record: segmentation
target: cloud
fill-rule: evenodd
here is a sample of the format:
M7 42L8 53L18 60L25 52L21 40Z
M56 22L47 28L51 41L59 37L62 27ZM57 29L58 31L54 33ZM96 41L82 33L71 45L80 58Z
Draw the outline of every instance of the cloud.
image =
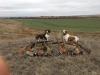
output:
M87 15L96 14L100 14L100 0L0 0L0 15L1 17L12 16L62 16L77 15Z

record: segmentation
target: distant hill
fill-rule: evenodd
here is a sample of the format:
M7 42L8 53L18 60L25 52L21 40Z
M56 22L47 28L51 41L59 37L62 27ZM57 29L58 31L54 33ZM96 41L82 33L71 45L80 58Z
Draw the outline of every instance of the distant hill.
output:
M65 19L69 18L67 19L72 18L76 18L74 19L83 18L100 18L100 15L79 15L77 16L44 16L32 17L0 17L0 18L5 19L64 19L67 18Z

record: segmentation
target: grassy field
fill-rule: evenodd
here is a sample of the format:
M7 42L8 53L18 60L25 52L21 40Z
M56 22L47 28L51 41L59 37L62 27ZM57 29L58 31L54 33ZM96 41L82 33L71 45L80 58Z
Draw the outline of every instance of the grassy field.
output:
M96 18L98 19L0 19L0 55L2 55L6 59L12 73L10 74L15 75L100 75L100 24L100 18ZM91 54L89 56L86 52L82 55L77 56L73 57L67 55L59 55L59 45L61 44L55 44L55 45L50 43L50 47L53 51L54 56L47 57L43 56L39 57L31 57L25 54L22 54L22 56L20 56L19 51L20 53L23 49L24 48L30 44L30 42L34 42L35 40L34 38L36 33L39 32L34 28L41 29L48 28L49 29L56 30L63 29L67 29L79 32L78 36L79 36L82 43L81 43L85 48L89 48L91 50ZM53 37L52 39L56 41L56 37L59 38L58 42L62 39L60 34L58 32L54 32L51 36ZM96 32L99 31L99 33L89 33L87 32ZM81 32L79 31L84 31L83 33L79 33ZM66 45L66 50L68 50ZM34 48L33 50L38 50ZM39 30L41 31L43 30ZM75 35L77 35L76 33ZM23 26L24 25L26 26ZM29 28L30 27L32 28ZM84 33L85 32L85 35Z
M32 28L43 29L45 28L46 29L58 30L61 29L67 29L73 31L88 32L100 32L100 18L89 18L85 19L19 19L18 21L22 22L23 24L24 25L32 27Z

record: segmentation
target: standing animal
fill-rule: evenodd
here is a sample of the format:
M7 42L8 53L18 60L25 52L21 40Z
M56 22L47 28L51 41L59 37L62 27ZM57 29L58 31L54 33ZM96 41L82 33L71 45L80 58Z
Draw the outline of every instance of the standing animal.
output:
M69 42L77 43L79 41L79 37L77 36L72 35L68 34L68 31L64 30L63 31L63 41L68 43Z
M45 30L44 33L40 34L37 34L35 38L37 41L43 40L48 41L49 41L51 31L49 30Z
M73 46L71 50L72 51L68 51L68 54L75 55L79 55L84 53L80 50L79 41L79 37L77 36L72 35L68 34L68 31L64 30L63 31L63 42L68 43L68 44Z

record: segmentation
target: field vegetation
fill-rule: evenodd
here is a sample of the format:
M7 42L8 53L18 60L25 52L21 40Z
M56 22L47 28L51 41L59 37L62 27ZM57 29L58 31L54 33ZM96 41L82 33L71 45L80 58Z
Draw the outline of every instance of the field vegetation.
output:
M0 55L4 56L6 58L10 68L12 75L100 75L100 18L86 18L84 19L0 19ZM29 41L33 41L34 39L35 34L39 32L41 32L45 29L49 29L53 30L54 33L52 33L54 38L57 37L55 34L58 34L59 37L59 31L63 29L68 29L70 33L71 32L76 32L75 36L76 35L78 35L84 46L85 47L89 47L87 48L91 49L91 54L89 55L86 54L74 57L65 55L56 56L44 57L34 57L26 56L20 57L18 53L21 48L26 46L31 42ZM56 47L52 45L54 48L54 49L58 50L57 49ZM57 32L54 32L55 31Z
M89 18L85 19L87 18L83 19L85 18L81 18L79 19L22 19L18 21L20 21L24 24L23 25L29 26L35 28L40 29L38 28L43 29L43 28L48 29L56 30L67 29L72 31L85 32L96 32L100 31L100 18Z

